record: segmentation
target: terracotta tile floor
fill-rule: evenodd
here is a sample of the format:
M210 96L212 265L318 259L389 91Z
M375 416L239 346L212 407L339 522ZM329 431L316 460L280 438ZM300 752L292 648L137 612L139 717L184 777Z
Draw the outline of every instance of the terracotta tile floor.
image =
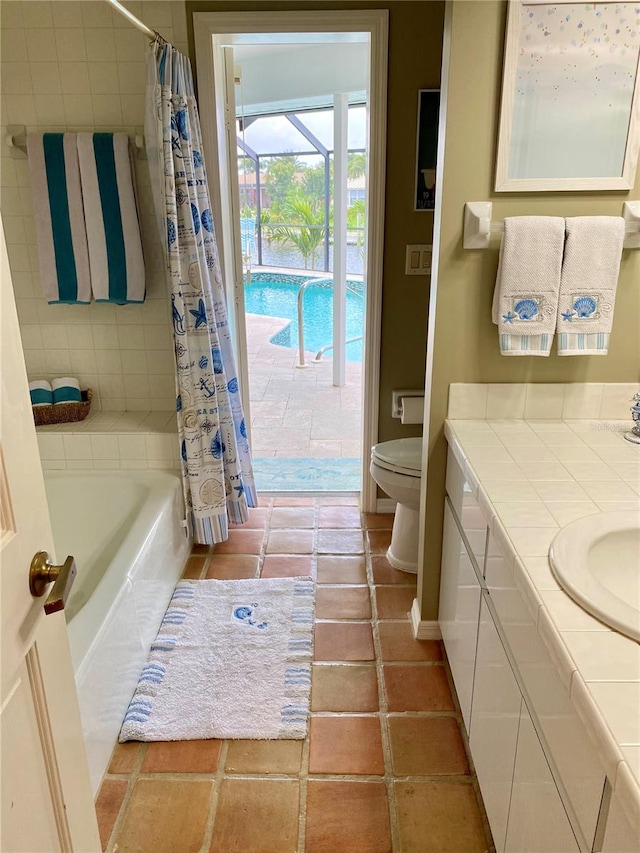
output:
M439 641L414 641L407 614L416 593L414 577L392 569L384 556L393 516L359 514L355 498L265 498L243 529L233 529L225 546L195 549L185 568L185 577L222 579L305 575L318 578L310 729L306 741L196 741L117 745L96 804L104 849L116 853L333 853L479 853L493 849L462 731L460 716Z

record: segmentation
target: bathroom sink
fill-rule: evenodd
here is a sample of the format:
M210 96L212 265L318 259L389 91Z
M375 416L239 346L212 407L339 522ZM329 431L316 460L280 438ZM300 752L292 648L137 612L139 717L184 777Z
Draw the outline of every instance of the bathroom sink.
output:
M640 515L636 512L613 512L585 517L569 524L560 531L552 542L549 553L551 567L559 584L578 604L598 619L620 633L640 642Z

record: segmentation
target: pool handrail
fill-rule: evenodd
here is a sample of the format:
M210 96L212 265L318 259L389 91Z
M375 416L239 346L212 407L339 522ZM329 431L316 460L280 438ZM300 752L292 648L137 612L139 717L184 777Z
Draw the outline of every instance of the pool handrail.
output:
M320 348L316 354L314 358L314 362L320 362L324 353L329 350L334 348L333 342ZM357 342L363 340L363 336L362 335L349 339L345 341L345 346L351 343Z
M300 286L297 297L298 332L299 342L299 363L295 367L302 368L306 368L305 360L303 317L303 301L304 293L309 285L318 284L329 284L333 285L333 277L319 277L305 280ZM321 348L316 354L314 361L319 362L324 352L328 349L333 349L333 343ZM362 336L345 341L345 345L362 339ZM362 296L358 291L352 290L352 293Z

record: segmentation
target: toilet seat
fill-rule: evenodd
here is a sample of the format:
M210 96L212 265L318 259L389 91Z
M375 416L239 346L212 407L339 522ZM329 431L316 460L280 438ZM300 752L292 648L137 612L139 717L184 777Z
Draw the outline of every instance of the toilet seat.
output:
M386 470L407 476L420 479L421 475L422 437L393 440L379 443L372 448L371 455L372 463Z

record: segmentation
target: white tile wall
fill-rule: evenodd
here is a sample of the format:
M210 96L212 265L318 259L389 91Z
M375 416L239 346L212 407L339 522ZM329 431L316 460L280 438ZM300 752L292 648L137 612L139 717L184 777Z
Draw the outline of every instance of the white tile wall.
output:
M152 207L146 160L136 159L136 172L146 270L147 299L143 306L117 306L93 303L89 306L48 305L41 295L27 157L13 159L3 141L0 165L0 202L29 378L33 379L72 374L94 391L93 411L166 411L174 408L174 375L169 305L165 287L161 253ZM140 133L144 122L145 62L146 38L101 0L57 0L53 2L5 0L0 4L2 141L8 125L25 125L28 131L104 131ZM184 53L188 51L184 0L125 4Z
M86 469L176 469L180 467L179 443L176 429L175 412L166 411L144 412L110 412L92 413L84 422L36 428L43 469L81 468Z
M485 419L492 420L508 419L547 420L553 421L568 420L606 420L631 422L630 408L634 394L640 391L640 384L622 383L606 383L530 384L514 383L476 384L454 383L449 388L448 418L459 420ZM544 424L545 428L557 430L559 434L563 431L563 424ZM567 440L573 443L575 436L569 435ZM601 436L602 443L608 442L606 436ZM559 437L558 444L566 443Z

